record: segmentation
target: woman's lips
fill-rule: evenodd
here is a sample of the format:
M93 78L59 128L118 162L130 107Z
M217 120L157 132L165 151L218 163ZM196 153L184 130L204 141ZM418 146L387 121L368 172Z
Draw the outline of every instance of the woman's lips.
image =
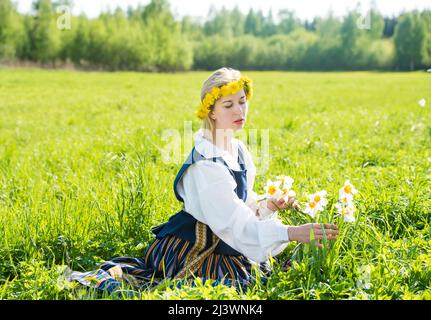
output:
M242 124L246 121L243 119L239 120L233 122L236 124Z

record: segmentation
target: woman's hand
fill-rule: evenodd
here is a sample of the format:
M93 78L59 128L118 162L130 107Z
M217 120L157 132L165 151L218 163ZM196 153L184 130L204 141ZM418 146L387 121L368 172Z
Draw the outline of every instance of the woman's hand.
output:
M288 230L288 234L290 241L297 241L303 243L311 243L311 231L313 230L314 234L315 244L317 247L322 248L322 244L319 241L325 238L329 240L335 240L338 234L339 234L337 226L332 224L309 223L299 226L289 226Z
M291 207L295 209L300 210L300 206L298 201L297 201L295 197L289 197L288 201L287 202L282 198L278 201L274 198L272 198L268 199L267 204L268 209L269 209L274 212L278 210L283 210L289 207Z

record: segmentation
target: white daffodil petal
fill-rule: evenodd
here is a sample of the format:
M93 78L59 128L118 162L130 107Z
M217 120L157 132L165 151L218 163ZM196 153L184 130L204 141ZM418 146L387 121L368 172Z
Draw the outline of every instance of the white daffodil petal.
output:
M355 222L356 220L354 216L352 215L354 214L347 214L345 215L344 216L344 221L349 222Z
M296 197L296 195L295 191L291 190L289 190L288 193L288 197Z
M282 198L284 194L282 193L284 192L279 189L277 189L275 193L274 193L272 197L276 199L278 201Z

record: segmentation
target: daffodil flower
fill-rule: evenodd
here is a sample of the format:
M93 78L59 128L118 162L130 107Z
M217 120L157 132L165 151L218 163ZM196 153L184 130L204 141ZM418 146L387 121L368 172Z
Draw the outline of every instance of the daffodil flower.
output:
M323 210L323 209L328 203L327 198L326 200L327 192L324 190L316 192L313 196L312 194L312 200L317 203L316 204L322 208L322 212Z
M287 188L283 188L282 191L283 191L283 195L282 197L286 203L289 199L290 198L296 197L296 195L295 191L291 190L287 190Z
M328 202L326 198L327 192L324 190L317 192L308 196L308 202L304 211L302 212L309 214L313 219L318 211L323 211Z
M280 188L280 181L274 181L274 182L269 179L267 180L267 184L265 188L266 197L269 198L274 198L278 201L283 195L283 191Z
M344 217L344 221L349 222L355 222L356 220L354 216L354 213L356 209L353 205L344 206L343 204L339 203L338 202L335 206L338 211L338 213Z
M324 190L317 192L308 196L308 201L309 203L314 202L316 205L319 211L323 211L328 202L326 198L327 192Z
M350 194L344 194L343 196L339 198L339 202L345 206L348 206L353 205L353 196Z
M426 101L423 97L422 99L418 101L419 106L424 107L426 106Z
M347 197L351 197L358 192L355 188L350 182L348 179L344 184L344 185L339 191L339 197L342 198L346 196Z
M309 215L313 218L315 217L317 212L319 211L319 207L317 205L314 201L309 201L311 202L307 202L306 207L303 212Z
M294 181L290 176L280 175L281 176L276 176L276 179L280 181L283 188L285 188L290 189Z

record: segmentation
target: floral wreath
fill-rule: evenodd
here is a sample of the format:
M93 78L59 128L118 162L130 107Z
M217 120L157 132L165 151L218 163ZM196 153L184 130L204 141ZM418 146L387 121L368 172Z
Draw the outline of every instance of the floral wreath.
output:
M199 118L203 120L207 116L210 111L210 109L221 96L225 97L234 94L238 92L242 89L245 91L247 100L250 101L252 97L253 93L252 88L252 80L246 76L242 76L238 81L231 82L221 87L215 87L209 92L205 96L198 108L196 114Z

